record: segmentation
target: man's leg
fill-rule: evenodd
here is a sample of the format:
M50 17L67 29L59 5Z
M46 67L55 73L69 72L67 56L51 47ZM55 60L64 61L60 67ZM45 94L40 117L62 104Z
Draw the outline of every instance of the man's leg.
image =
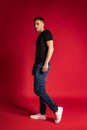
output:
M46 78L48 74L48 72L42 73L40 73L41 66L39 65L37 70L38 70L34 78L34 91L36 95L40 96L40 97L50 108L55 114L56 118L55 123L59 123L61 121L63 109L62 107L58 107L54 102L48 95L45 90L45 84ZM40 114L35 116L37 116L37 119L46 119L46 115L42 115L40 112Z
M46 104L42 98L40 96L40 113L42 114L46 114Z
M40 109L38 114L33 115L29 116L33 119L39 119L46 120L46 104L42 98L40 96Z
M39 119L46 120L46 104L43 99L39 96L40 102L40 104L39 113L34 115L31 115L30 118L35 119ZM38 90L39 86L39 77L38 73L40 73L41 67L41 65L36 65L35 68L34 83L34 90L35 92L37 88ZM45 90L45 84L43 84L44 86L44 92Z
M50 68L50 64L49 67L49 68L47 72L42 73L41 71L42 65L38 65L36 73L34 77L34 90L35 94L41 98L50 108L53 112L56 112L58 109L58 107L54 102L48 95L45 90L45 86L46 78L48 74Z

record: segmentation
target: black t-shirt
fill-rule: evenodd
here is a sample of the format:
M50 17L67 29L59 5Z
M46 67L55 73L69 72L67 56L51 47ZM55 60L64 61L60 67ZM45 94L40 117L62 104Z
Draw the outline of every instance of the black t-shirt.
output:
M48 48L46 42L46 41L53 40L53 38L51 32L49 30L45 30L41 33L40 33L36 41L36 51L35 64L45 63L43 62L45 61L47 54Z

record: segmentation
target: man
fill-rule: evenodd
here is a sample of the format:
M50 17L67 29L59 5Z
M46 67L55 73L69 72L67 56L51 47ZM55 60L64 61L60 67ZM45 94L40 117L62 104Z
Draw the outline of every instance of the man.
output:
M36 41L36 53L35 62L33 68L32 73L34 76L34 91L37 96L39 96L40 100L40 109L38 114L32 115L31 114L30 118L35 119L39 119L46 120L46 103L50 109L54 112L55 118L55 122L56 124L60 122L62 117L63 109L63 108L56 105L46 92L45 87L46 78L50 69L50 60L52 56L54 50L53 43L53 38L51 32L49 30L45 30L44 27L44 19L41 17L36 17L34 20L34 25L36 30L39 34L39 35Z

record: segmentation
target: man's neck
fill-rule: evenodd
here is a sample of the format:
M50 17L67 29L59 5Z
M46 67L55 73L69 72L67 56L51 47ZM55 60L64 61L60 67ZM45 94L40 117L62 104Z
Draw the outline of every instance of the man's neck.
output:
M43 32L44 30L43 28L39 33L38 31L39 34Z

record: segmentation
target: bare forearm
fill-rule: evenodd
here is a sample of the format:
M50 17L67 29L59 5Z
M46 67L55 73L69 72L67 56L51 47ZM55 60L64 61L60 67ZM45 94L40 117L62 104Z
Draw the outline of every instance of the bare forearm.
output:
M48 64L53 54L54 48L52 47L53 48L48 48L48 50L46 58L44 64Z
M54 49L53 44L53 40L49 40L51 41L47 41L48 50L47 53L46 58L44 64L42 68L42 72L44 72L48 71L48 64L52 56Z

